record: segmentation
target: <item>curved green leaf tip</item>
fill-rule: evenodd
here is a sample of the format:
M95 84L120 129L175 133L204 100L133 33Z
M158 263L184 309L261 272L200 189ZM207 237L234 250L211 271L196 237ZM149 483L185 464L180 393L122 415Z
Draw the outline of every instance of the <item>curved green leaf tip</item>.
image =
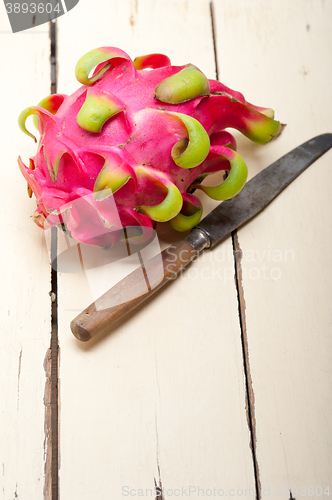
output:
M79 112L77 115L77 122L80 127L90 132L97 133L101 131L102 127L107 120L114 115L125 109L124 105L110 93L96 89L90 88L92 89L88 89L86 99Z
M147 175L155 179L156 182L160 182L167 188L167 194L164 200L160 204L153 206L140 206L139 209L154 221L159 222L166 222L175 217L181 210L183 202L182 196L178 188L165 176L159 172L155 175L149 169L142 167L136 167L136 173L138 177L142 175Z
M170 225L176 230L182 232L190 230L198 224L201 218L203 210L202 206L199 199L193 196L189 197L195 200L195 204L189 202L184 199L183 207L179 214L169 221Z
M26 119L31 115L38 115L39 113L38 109L35 107L26 107L20 114L18 118L18 123L21 130L27 135L31 137L34 141L36 144L37 140L36 137L31 133L28 131L25 125Z
M38 119L38 125L40 120L44 126L50 125L51 123L55 124L56 123L55 119L51 113L47 110L41 107L37 106L31 106L24 109L20 114L18 118L18 123L21 130L26 134L32 138L33 138L36 143L37 141L36 137L28 131L25 125L27 118L32 115L37 115Z
M178 117L183 122L187 129L189 137L189 141L187 146L182 152L181 144L185 144L182 139L175 144L172 149L171 154L174 161L179 167L187 169L196 167L202 163L208 155L210 148L210 142L209 137L203 126L195 119L187 115L180 113L175 113L171 113Z
M127 183L132 176L125 167L119 166L114 167L114 165L110 164L108 160L106 160L104 165L97 178L95 182L94 189L94 198L99 201L104 199L113 194L118 190L125 184Z
M178 104L195 98L200 96L209 95L210 93L210 87L209 82L205 75L194 65L189 65L178 72L162 81L155 89L155 98L163 102L171 104Z
M266 114L256 112L253 116L248 116L243 119L245 126L243 130L241 130L244 135L254 142L263 145L269 142L279 136L283 129L283 125L278 121L271 118Z
M247 181L248 171L246 164L241 156L236 152L226 147L219 147L211 148L211 151L219 154L230 162L231 166L230 172L226 180L217 186L205 186L201 184L195 185L195 183L192 187L203 191L212 199L220 201L229 199L233 197L241 191Z
M86 85L90 85L100 79L109 68L110 67L110 63L104 66L95 74L90 78L89 75L93 69L97 66L102 63L118 57L128 60L130 60L129 56L123 51L119 49L110 47L101 47L90 51L81 57L77 63L75 69L75 73L77 80L81 83Z

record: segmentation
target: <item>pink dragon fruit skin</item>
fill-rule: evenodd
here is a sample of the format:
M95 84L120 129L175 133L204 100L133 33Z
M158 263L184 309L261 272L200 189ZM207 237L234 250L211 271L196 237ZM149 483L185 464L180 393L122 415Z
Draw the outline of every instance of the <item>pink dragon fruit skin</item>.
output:
M83 84L71 97L56 93L42 100L38 106L27 108L20 114L19 125L24 132L36 139L25 127L27 116L33 115L40 137L36 156L30 159L28 168L19 157L19 166L28 184L29 195L36 194L37 207L32 219L44 229L61 222L76 240L94 245L109 246L116 242L117 229L128 226L151 228L158 222L169 222L176 230L183 231L190 229L199 222L202 212L201 201L191 193L196 189L200 189L213 199L220 200L231 198L243 188L247 177L247 166L237 151L234 138L225 128L235 128L257 143L264 144L281 134L282 125L273 119L273 111L247 103L242 95L213 80L208 80L200 70L191 64L178 67L172 66L166 55L154 54L137 58L133 62L125 52L116 48L103 47L91 51L82 57L76 65L76 78ZM220 170L229 170L228 178L220 186L209 187L199 183L205 176Z

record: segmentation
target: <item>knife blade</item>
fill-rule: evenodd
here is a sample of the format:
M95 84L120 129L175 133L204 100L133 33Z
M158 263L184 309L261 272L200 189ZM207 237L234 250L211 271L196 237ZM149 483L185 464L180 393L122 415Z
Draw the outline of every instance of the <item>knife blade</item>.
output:
M161 253L163 266L159 265L160 257L156 256L144 264L144 269L138 268L105 293L77 316L70 324L72 332L78 340L87 341L100 334L106 334L111 331L115 323L146 300L158 290L173 279L204 249L211 248L229 236L236 229L240 227L262 210L298 176L308 167L332 147L332 133L327 133L318 136L304 143L291 151L266 168L249 181L238 195L231 199L221 203L196 226L186 238L173 244ZM128 290L134 293L135 299L125 300ZM148 293L147 288L147 275L148 277Z

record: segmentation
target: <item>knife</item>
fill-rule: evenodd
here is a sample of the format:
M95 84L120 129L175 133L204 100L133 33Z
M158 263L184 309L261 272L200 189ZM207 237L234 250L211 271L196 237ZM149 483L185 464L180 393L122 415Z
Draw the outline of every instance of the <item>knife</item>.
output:
M183 269L204 249L211 249L219 242L231 235L232 231L240 227L263 209L299 175L308 167L332 147L332 133L327 133L318 136L304 143L291 151L262 171L249 181L238 195L220 204L197 225L186 238L173 244L161 253L163 266L160 266L160 254L144 264L143 274L141 267L132 272L90 305L71 322L71 330L75 337L82 341L87 341L100 334L106 334L111 331L115 323L146 300L164 285L176 277L179 272ZM130 300L126 300L129 290L134 298Z

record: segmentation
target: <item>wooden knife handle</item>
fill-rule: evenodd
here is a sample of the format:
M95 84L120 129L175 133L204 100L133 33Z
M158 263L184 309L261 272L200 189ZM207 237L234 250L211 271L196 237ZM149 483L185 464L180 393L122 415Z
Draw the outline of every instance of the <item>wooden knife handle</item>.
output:
M193 231L187 238L172 245L161 253L162 262L159 255L144 263L144 268L140 267L127 276L90 305L71 322L71 330L75 337L82 341L87 341L99 334L106 334L112 329L114 322L119 320L151 296L170 280L174 279L179 272L189 264L202 249L209 246L209 239L199 229ZM134 298L128 300L128 295Z

